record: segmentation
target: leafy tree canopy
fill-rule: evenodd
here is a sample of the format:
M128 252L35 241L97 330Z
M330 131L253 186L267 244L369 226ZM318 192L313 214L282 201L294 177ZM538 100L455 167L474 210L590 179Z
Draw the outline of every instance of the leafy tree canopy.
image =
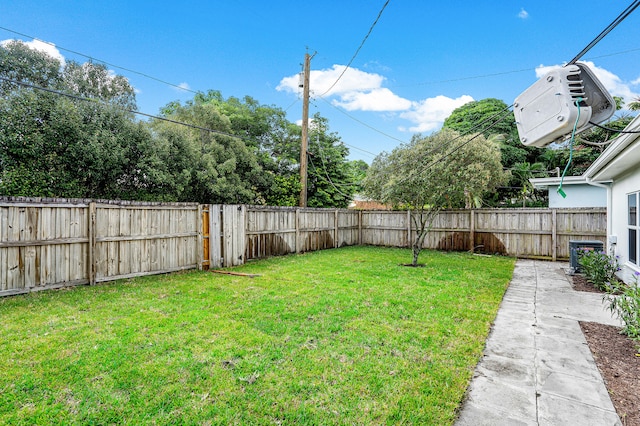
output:
M383 153L374 160L363 183L366 195L381 202L410 210L414 229L416 233L413 243L413 264L415 265L425 237L437 212L443 208L470 207L474 199L502 184L509 176L502 170L499 147L494 139L488 139L482 135L464 136L450 129L444 129L440 132L424 138L415 136L409 144L401 145L390 153Z
M131 111L136 110L135 91L125 77L117 75L101 64L68 62L64 64L15 40L0 46L0 76L96 101L74 99L0 80L0 194L9 195L141 199L146 200L195 201L205 203L240 203L298 205L299 190L300 127L288 121L282 109L261 104L251 97L225 99L218 91L199 93L186 103L172 102L160 111L165 118L190 124L199 128L187 127L161 120L138 122ZM316 126L311 135L308 203L315 207L346 207L357 186L354 181L359 178L347 160L348 151L337 135L329 132L328 120L318 115L313 119Z

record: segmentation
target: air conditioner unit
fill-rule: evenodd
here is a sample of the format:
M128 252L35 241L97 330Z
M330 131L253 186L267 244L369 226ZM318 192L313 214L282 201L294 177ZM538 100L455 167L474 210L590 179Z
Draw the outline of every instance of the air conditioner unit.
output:
M516 98L514 102L514 114L520 139L523 144L529 146L543 147L553 142L559 142L570 136L575 125L577 134L593 126L590 122L598 124L610 118L615 111L615 101L593 73L586 65L579 63L552 70Z
M573 272L580 272L579 255L578 251L581 250L604 252L603 242L596 240L569 240L570 262L570 267Z

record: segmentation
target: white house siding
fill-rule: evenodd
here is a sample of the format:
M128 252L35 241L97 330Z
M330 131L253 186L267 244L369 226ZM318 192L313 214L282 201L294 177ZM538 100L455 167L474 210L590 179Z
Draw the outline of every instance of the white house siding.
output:
M639 169L621 178L616 179L615 184L612 189L612 208L608 210L612 216L610 242L617 240L616 244L612 246L616 255L619 256L619 261L622 268L619 275L626 282L634 282L633 273L640 270L640 265L629 262L629 237L628 214L628 194L640 192L640 169ZM640 264L640 259L635 261ZM636 220L640 220L639 216ZM636 247L636 253L640 255L637 251Z

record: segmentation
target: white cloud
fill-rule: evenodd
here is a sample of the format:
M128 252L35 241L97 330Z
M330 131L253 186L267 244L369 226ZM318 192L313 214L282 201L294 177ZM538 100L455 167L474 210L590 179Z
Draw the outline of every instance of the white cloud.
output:
M589 68L596 76L612 96L618 96L623 98L626 103L630 102L635 98L637 98L640 94L633 91L631 87L640 83L640 78L636 80L628 82L623 81L620 77L604 68L596 66L592 61L582 61L580 62L586 64ZM548 66L539 65L536 69L536 76L540 78L553 69L560 67L560 65Z
M333 65L332 68L321 70L311 70L310 75L310 90L311 96L338 97L331 102L335 105L350 111L399 111L409 109L412 102L395 94L390 90L381 86L386 79L381 75L376 73L370 73L354 68L347 68L343 65ZM276 89L292 93L299 93L300 75L293 75L282 79Z
M640 85L640 77L630 82L631 85L635 86Z
M414 103L410 111L400 114L400 117L415 123L416 125L407 129L403 128L399 130L407 130L411 132L427 132L437 130L448 116L457 108L465 104L474 100L470 95L463 95L454 99L441 95L427 99Z
M178 84L176 90L181 92L186 91L190 91L191 89L189 84L185 82L181 82L183 83Z
M353 91L345 93L340 96L340 100L333 101L334 105L341 107L349 111L359 110L362 111L400 111L410 109L412 102L395 94L387 88L379 88L370 91L362 92Z
M382 86L386 79L380 74L367 72L353 68L348 68L333 89L331 86L339 77L346 68L342 65L335 65L329 69L310 71L310 89L312 94L333 97L332 104L349 111L359 111L384 112L391 113L396 117L409 121L412 125L408 127L400 127L399 131L422 132L428 132L438 129L453 110L473 100L472 96L464 95L454 99L441 95L418 101L412 101L396 94L391 90ZM298 86L300 82L300 75L293 75L282 79L276 90L299 94L301 90Z
M34 50L40 51L45 53L49 56L60 61L60 62L63 67L65 63L65 59L59 51L54 44L46 42L36 39L32 40L34 41L26 42L18 40L30 48ZM10 42L15 40L9 39L0 42L1 45L5 46Z
M312 96L329 96L357 91L369 90L380 88L385 78L377 73L369 73L353 68L349 68L345 71L346 66L342 65L333 65L331 69L317 70L310 71L310 89ZM300 75L296 74L282 79L276 90L294 93L299 93ZM340 77L343 72L345 73Z
M521 8L521 9L517 16L521 19L527 19L529 17L529 13L523 8Z

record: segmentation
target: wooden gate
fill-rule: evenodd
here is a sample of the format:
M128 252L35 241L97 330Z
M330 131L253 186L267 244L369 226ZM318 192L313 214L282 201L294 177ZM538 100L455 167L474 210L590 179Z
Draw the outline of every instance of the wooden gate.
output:
M244 264L245 238L245 205L202 205L202 269L226 267Z

